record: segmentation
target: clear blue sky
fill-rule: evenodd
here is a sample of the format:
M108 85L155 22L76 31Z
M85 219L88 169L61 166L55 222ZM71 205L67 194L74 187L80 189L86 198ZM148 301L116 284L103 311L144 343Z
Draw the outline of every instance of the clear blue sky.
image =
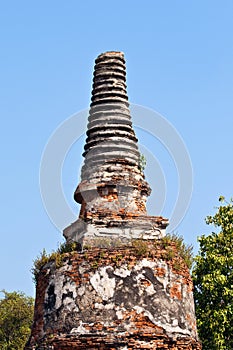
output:
M191 156L194 175L193 197L187 214L177 231L184 236L186 242L194 244L197 252L197 236L203 233L209 233L211 229L204 224L204 217L214 212L220 194L229 199L233 194L233 164L232 160L233 138L233 4L232 0L160 1L156 0L134 1L45 1L35 2L22 0L2 2L0 10L1 85L0 90L1 122L1 224L0 289L21 290L30 295L35 295L30 270L33 260L44 247L49 251L56 249L58 242L62 240L62 235L53 225L46 214L41 200L39 186L39 169L41 157L45 144L56 127L71 115L89 106L94 60L99 53L110 50L124 51L127 62L127 82L130 101L156 110L169 120L182 136ZM81 157L77 153L77 162L73 155L65 168L65 183L70 181L70 186L64 188L72 202L73 185L78 183L77 171ZM171 196L174 190L170 184Z

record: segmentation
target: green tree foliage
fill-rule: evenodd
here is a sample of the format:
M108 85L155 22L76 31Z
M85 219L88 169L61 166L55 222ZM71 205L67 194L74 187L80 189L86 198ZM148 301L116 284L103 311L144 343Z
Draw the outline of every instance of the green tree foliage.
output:
M4 298L0 300L0 350L22 350L29 336L33 318L33 309L34 301L32 297L27 297L24 293L18 292L7 292L4 290L0 292L4 294Z
M233 350L233 200L228 204L222 196L218 199L222 204L218 207L215 216L208 216L205 221L209 225L214 225L218 230L217 234L214 232L208 236L203 236L199 237L200 247L199 255L195 259L196 263L193 271L194 291L194 295L196 308L197 324L200 337L203 343L203 350Z

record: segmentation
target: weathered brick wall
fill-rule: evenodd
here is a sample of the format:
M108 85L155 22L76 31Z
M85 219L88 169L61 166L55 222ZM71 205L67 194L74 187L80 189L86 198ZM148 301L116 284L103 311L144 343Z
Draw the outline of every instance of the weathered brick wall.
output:
M159 332L155 333L152 335L145 334L137 335L139 334L122 336L117 334L108 335L106 336L96 335L75 337L73 336L56 336L46 341L37 349L44 350L50 349L57 350L95 350L99 349L103 350L107 349L111 350L115 349L126 350L142 349L165 350L167 349L172 350L200 350L201 348L199 343L194 340L190 340L189 338L179 338L175 340L171 339L164 335Z
M34 323L30 340L25 349L52 349L56 350L67 349L167 349L186 350L201 349L197 339L192 289L192 283L189 272L182 259L177 256L175 245L170 244L165 247L161 244L150 241L138 241L132 247L124 246L112 248L90 248L81 253L75 252L67 253L62 263L56 266L55 262L50 262L43 267L38 278Z

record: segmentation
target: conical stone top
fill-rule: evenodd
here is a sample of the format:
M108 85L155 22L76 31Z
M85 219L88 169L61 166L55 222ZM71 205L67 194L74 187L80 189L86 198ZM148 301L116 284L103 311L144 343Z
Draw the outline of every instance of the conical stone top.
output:
M81 173L81 181L74 194L74 199L81 204L81 208L78 223L76 222L74 231L68 228L64 231L65 238L78 240L76 233L69 233L77 230L77 224L82 232L86 230L87 225L95 225L95 231L102 227L102 232L105 227L109 232L109 227L121 227L120 231L130 225L141 224L152 227L158 226L158 221L160 226L166 227L167 221L160 217L148 217L146 210L146 200L151 191L140 165L140 153L138 149L138 143L132 124L126 87L126 71L124 53L112 51L104 53L98 56L95 62L92 94L87 129L87 136L84 148L84 163Z
M124 54L121 52L107 52L98 56L95 62L94 75L94 80L91 106L93 106L109 102L120 102L125 103L128 107L128 99L126 89L126 74Z
M138 150L137 141L132 125L126 88L126 77L124 56L122 52L108 52L99 56L96 61L94 72L93 86L89 119L85 149L83 155L85 158L85 163L82 172L82 180L91 179L95 176L95 170L106 168L106 165L117 164L128 164L132 167L139 167L139 159L140 155Z

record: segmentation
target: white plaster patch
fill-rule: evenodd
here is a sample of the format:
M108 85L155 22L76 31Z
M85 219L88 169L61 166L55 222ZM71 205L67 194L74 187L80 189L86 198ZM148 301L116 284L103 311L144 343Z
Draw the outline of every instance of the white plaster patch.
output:
M131 271L127 269L127 267L125 266L121 266L123 267L117 268L114 270L114 274L120 277L126 278L124 277L130 276Z
M169 282L168 273L168 266L162 261L158 263L156 267L159 268L163 269L165 271L165 275L160 277L156 273L156 279L162 284L163 284L165 291Z
M141 175L136 175L134 176L137 181L139 181L141 179Z
M168 283L169 285L169 280L168 276L173 276L173 274L171 271L168 271L168 265L163 261L151 262L150 260L144 259L136 266L138 266L137 269L138 270L142 267L149 267L153 270L156 270L156 268L160 268L164 270L165 271L165 275L161 277L159 276L155 273L156 276L155 276L158 281L162 284L164 288L162 289L166 290ZM148 290L149 293L152 293L152 290ZM169 273L170 272L170 275Z
M117 310L119 311L116 311L116 315L118 318L119 319L123 319L123 314L121 310Z
M95 303L95 308L97 309L101 309L101 310L105 309L106 310L113 309L115 306L115 304L111 303L104 305L100 303Z
M81 320L80 323L79 327L75 328L72 329L70 333L71 334L85 334L90 332L89 330L84 327L83 328L83 323Z
M181 328L177 325L171 326L171 324L169 324L169 320L167 320L167 323L162 322L161 323L159 319L155 319L151 313L143 308L138 306L134 306L133 308L138 314L141 313L142 313L149 318L152 323L156 325L165 329L167 334L172 334L177 333L175 334L189 335L190 337L190 331L187 329L183 329Z
M67 305L69 310L74 310L78 311L78 307L75 303L75 299L77 295L76 291L76 287L75 283L66 277L65 278L64 274L57 273L55 276L55 284L54 282L55 288L54 293L56 297L55 309L59 309L61 305ZM72 292L73 298L69 297L65 297L63 296L67 294Z
M172 322L172 326L178 326L178 320L176 319L175 318Z
M77 293L80 297L81 296L85 293L85 286L84 285L82 286L79 288L78 287Z
M102 267L97 271L94 274L90 279L90 282L93 287L103 300L107 300L112 297L113 297L115 291L116 281L115 283L115 278L109 278L109 274L105 271L108 269L114 270L111 266L105 266L107 267Z
M55 285L54 294L56 295L56 299L55 308L58 309L62 304L62 289L65 277L63 274L55 277Z
M147 287L145 289L148 295L150 295L150 296L156 293L155 289L154 288L153 284L152 284Z
M138 274L136 277L137 285L139 286L139 290L138 292L139 296L142 296L144 291L144 288L142 288L141 283L141 279L145 279L145 276L142 274Z
M71 311L74 309L74 302L72 298L68 297L66 297L63 302L63 305L66 306L67 309Z
M156 266L156 263L152 261L148 260L145 258L143 259L139 262L139 263L134 266L134 270L139 271L137 270L141 270L144 267L148 267L152 269Z
M139 287L139 295L142 295L145 290L147 294L151 296L152 295L156 293L156 292L152 283L147 279L143 273L141 273L136 276L137 283ZM147 280L149 282L149 286L145 286L143 289L141 285L141 280Z
M135 306L133 307L134 309L137 313L138 314L142 313L144 310L145 309L139 306Z
M79 273L82 275L86 270L86 268L80 265L78 268L79 269Z

